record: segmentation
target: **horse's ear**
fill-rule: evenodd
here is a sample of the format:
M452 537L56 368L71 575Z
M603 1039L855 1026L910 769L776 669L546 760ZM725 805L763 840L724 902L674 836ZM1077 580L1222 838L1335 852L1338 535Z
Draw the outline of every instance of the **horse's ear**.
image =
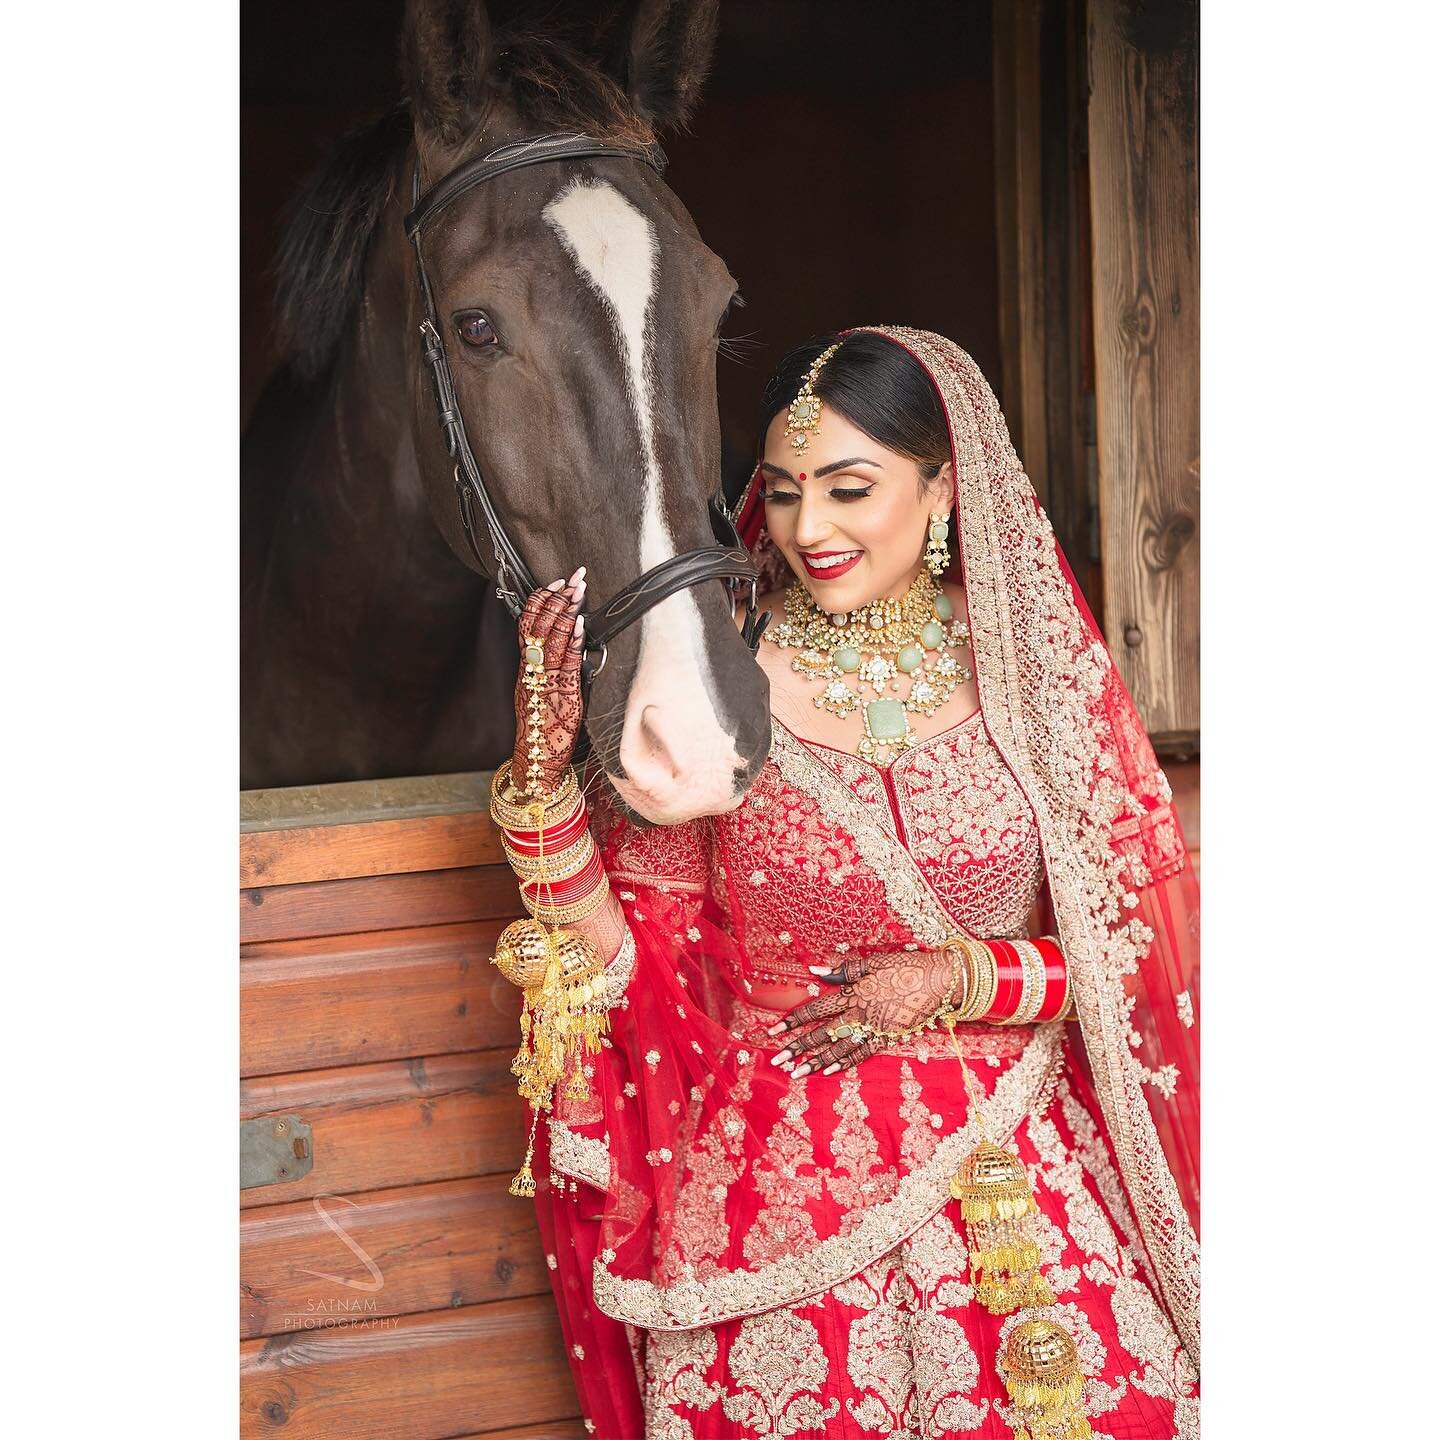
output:
M713 56L718 19L718 0L639 0L631 22L626 68L626 87L635 112L658 133L685 126L697 102Z
M480 109L491 57L491 26L484 0L407 0L400 47L401 75L417 130L431 131L442 144L451 145L463 139Z

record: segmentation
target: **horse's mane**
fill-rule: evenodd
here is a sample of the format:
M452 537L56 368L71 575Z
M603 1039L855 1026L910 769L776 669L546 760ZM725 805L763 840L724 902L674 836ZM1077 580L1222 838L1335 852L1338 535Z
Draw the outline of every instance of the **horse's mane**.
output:
M401 106L344 134L286 207L275 265L277 334L284 351L302 377L314 378L324 370L339 344L354 301L358 297L370 239L380 217L392 197L398 176L398 161L408 147L413 131L408 107Z
M327 367L339 346L360 288L371 238L400 178L398 163L413 139L414 123L408 101L344 135L287 206L275 264L277 336L283 352L303 377L316 378ZM495 36L488 83L493 102L507 101L531 132L579 131L623 143L646 146L656 139L651 127L635 112L621 86L581 46L554 32L504 31Z

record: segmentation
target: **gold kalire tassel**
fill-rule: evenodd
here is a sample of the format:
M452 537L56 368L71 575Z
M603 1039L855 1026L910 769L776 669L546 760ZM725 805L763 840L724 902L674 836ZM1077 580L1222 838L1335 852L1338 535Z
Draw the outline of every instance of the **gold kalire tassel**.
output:
M564 1091L566 1098L587 1099L590 1091L583 1072L583 1058L598 1051L601 1037L609 1030L609 1015L602 1001L605 987L604 968L592 944L576 933L527 919L514 922L501 933L492 961L503 975L522 990L521 1043L511 1066L521 1096L530 1102L533 1113L525 1160L509 1188L513 1195L535 1195L535 1184L531 1170L535 1132L540 1112L551 1108L555 1088L569 1066L574 1066Z
M1036 1233L1037 1206L1025 1167L1017 1155L991 1142L987 1136L980 1089L964 1058L952 1021L946 1023L981 1139L949 1182L951 1195L960 1202L967 1233L972 1280L978 1300L994 1315L1054 1305L1055 1295L1039 1268L1040 1259ZM1088 1440L1093 1434L1083 1408L1084 1378L1074 1340L1064 1326L1049 1318L1034 1315L1016 1324L1005 1343L998 1364L1023 1428L1015 1430L1014 1440Z
M1089 1440L1093 1433L1083 1409L1084 1380L1074 1339L1062 1325L1045 1318L1036 1317L1023 1321L1012 1330L1002 1351L1000 1366L1012 1402L1024 1427L1015 1431L1015 1440Z
M1002 1315L1020 1309L1054 1304L1054 1294L1039 1269L1040 1259L1034 1219L1038 1211L1024 1167L1017 1156L983 1138L950 1181L951 1195L959 1201L966 1226L972 1280L978 1300L993 1314Z

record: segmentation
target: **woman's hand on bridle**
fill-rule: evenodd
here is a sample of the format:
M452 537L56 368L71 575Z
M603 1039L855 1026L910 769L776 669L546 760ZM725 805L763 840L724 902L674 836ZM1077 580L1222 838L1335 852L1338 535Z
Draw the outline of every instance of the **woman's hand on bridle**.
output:
M584 566L566 581L558 581L529 595L517 624L523 666L515 690L516 737L512 765L512 783L519 787L528 773L531 762L526 736L530 696L523 684L524 673L523 658L528 644L537 643L544 653L545 685L541 695L541 787L549 792L559 784L571 759L583 718L581 667L584 639L584 619L580 613L585 591Z
M891 1033L911 1029L932 1017L953 994L954 967L947 951L910 951L851 957L831 971L815 973L832 988L817 998L797 1006L768 1031L772 1035L786 1034L785 1048L771 1061L800 1076L817 1070L827 1074L855 1065L888 1046L888 1039L846 1033L845 1027L859 1026Z

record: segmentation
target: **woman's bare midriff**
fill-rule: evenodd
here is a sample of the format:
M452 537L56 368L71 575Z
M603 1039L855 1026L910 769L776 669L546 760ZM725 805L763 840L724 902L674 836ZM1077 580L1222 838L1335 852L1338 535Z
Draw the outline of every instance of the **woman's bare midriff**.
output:
M747 992L746 998L756 1006L784 1013L796 1006L814 998L803 984L756 984Z

